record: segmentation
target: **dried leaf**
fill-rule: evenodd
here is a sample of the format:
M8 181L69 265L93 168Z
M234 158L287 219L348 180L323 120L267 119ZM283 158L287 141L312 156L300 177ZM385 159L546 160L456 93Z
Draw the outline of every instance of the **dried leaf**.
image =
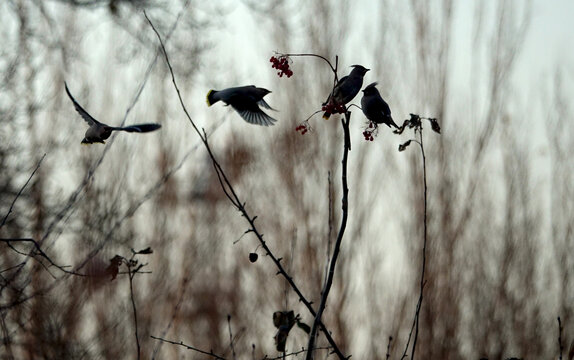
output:
M110 264L106 269L106 274L107 272L110 276L111 274L111 280L113 280L116 278L119 271L119 267L120 267L124 258L120 255L116 255L114 258L110 259Z
M409 120L409 128L411 128L415 127L420 128L421 126L421 120L419 115L410 113L411 117Z
M304 323L297 320L297 326L307 333L308 334L309 334L311 330L310 326Z
M403 151L410 145L411 141L412 140L408 140L408 141L404 143L399 145L398 151L401 152Z
M153 249L152 251L151 247L147 247L146 249L141 250L136 253L139 254L151 254L153 253Z
M430 121L432 130L440 134L441 133L440 130L441 130L437 120L434 118L432 118L428 120Z

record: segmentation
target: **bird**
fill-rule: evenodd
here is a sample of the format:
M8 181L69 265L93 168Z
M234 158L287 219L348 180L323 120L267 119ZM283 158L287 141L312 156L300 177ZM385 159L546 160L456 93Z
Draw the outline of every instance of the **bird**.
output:
M392 118L390 107L381 96L376 87L377 82L374 82L365 87L361 101L362 110L367 119L377 124L385 124L390 128L391 126L398 127Z
M221 100L227 105L231 105L234 110L247 122L253 124L265 126L272 126L277 120L268 115L261 110L260 106L266 109L275 110L266 103L263 97L272 92L264 88L257 87L253 85L248 86L234 87L218 90L210 90L206 96L208 107Z
M364 75L370 70L360 65L352 65L352 70L349 74L338 81L329 97L323 105L326 106L326 110L322 117L327 121L331 115L332 108L344 105L351 101L358 93L362 87Z
M113 131L137 132L142 133L154 131L161 128L161 124L154 123L138 124L122 127L112 127L98 121L94 118L84 109L78 103L71 94L66 83L65 84L65 89L76 110L87 123L89 127L85 133L85 136L81 143L86 144L100 143L105 144L105 140L108 139Z

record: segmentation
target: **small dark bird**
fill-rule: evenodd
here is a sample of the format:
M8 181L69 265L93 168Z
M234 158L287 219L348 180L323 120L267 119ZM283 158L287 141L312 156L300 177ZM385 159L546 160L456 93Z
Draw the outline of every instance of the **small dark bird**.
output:
M248 86L234 87L225 89L220 91L214 90L210 90L207 95L207 102L208 107L221 100L227 105L231 105L233 109L237 111L242 118L249 123L266 126L274 125L277 120L268 115L259 108L261 106L267 109L274 110L265 101L263 97L271 92L267 89L256 87L253 84Z
M361 104L362 110L367 119L376 123L377 124L384 124L389 127L393 126L398 128L391 116L391 111L389 105L384 101L376 87L377 83L375 81L364 88L363 92L364 94L361 100Z
M344 105L351 101L358 93L362 87L364 75L370 70L360 65L352 65L353 69L350 74L340 79L335 86L333 92L329 96L327 100L323 105ZM331 114L329 111L326 111L323 116L324 119L328 120Z
M65 89L73 104L76 110L87 123L88 123L89 127L86 132L84 139L80 142L83 144L87 144L100 143L105 144L105 140L108 139L113 131L120 131L144 133L154 131L160 128L162 126L156 123L138 124L125 127L112 127L102 123L93 118L90 114L81 107L78 102L74 99L69 90L65 82Z

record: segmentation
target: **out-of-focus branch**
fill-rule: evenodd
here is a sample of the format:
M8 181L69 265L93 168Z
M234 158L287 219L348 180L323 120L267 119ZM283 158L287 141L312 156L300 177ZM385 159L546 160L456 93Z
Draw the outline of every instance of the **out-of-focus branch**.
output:
M325 308L327 299L332 285L335 271L336 263L340 252L340 248L346 227L348 216L348 193L349 191L347 181L347 167L348 153L351 147L350 141L349 126L351 114L348 110L345 114L345 118L341 120L342 125L345 137L342 162L342 189L343 193L342 202L342 217L329 268L327 279L324 285L320 303L310 334L307 348L309 350L306 355L306 359L308 360L312 359L313 350L314 348L318 325L321 321L322 314Z
M201 132L191 117L182 99L168 55L160 35L147 15L144 10L144 15L157 36L164 54L179 101L185 114L191 125L203 143L209 155L215 170L222 189L224 193L229 200L237 209L247 221L250 228L245 232L252 232L259 241L265 252L274 263L278 269L277 273L284 277L302 302L313 316L317 315L311 304L302 293L291 277L284 268L281 263L282 259L276 257L263 239L263 234L260 233L255 225L256 216L251 217L245 207L245 202L241 201L211 149L208 140L205 130ZM324 324L318 322L329 343L333 346L333 351L342 359L346 358L339 349Z
M64 266L56 264L41 248L41 247L37 241L31 238L0 238L0 242L6 243L12 250L21 255L27 256L35 258L34 250L32 250L28 253L24 253L13 247L11 243L15 243L19 242L24 243L32 243L34 247L36 252L43 258L47 260L50 265L57 268L61 271L69 275L84 276L88 275L65 269L69 266ZM46 266L41 262L39 261L46 269L47 270Z
M45 153L41 158L37 164L35 168L25 183L21 188L14 199L9 208L8 211L3 219L2 223L0 224L0 228L4 226L10 214L11 213L16 202L21 195L23 191L39 168L46 155Z
M559 356L559 360L562 360L563 347L562 342L562 329L561 318L559 317L557 317L558 325L558 338Z
M77 188L69 197L66 204L57 213L52 221L48 226L44 236L38 241L42 244L52 233L60 222L70 214L81 197L82 192L90 182L94 176L95 172L102 163L110 148L112 143L116 139L113 135L109 140L107 145L100 156L90 168ZM150 62L143 78L129 106L126 111L121 123L120 126L124 125L128 116L139 100L160 54L158 51ZM166 41L170 38L189 3L189 0L184 5L166 36Z

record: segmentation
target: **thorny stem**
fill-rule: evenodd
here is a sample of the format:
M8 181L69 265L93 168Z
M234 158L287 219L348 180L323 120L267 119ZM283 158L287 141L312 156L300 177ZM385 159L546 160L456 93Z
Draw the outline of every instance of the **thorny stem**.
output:
M239 198L227 177L211 150L204 129L202 134L199 130L189 114L181 96L168 55L160 35L144 10L144 15L157 36L164 54L167 65L171 75L172 83L173 83L183 110L190 123L200 138L205 147L211 159L223 191L226 196L234 206L238 209L249 224L250 228L247 232L252 232L256 236L266 253L276 266L278 270L277 273L283 276L298 296L301 302L305 305L313 317L317 315L312 305L301 292L291 277L280 263L281 259L276 257L271 251L263 239L263 234L260 234L254 223L257 216L251 217L248 213L245 207L245 203L241 202ZM330 333L323 323L319 322L318 324L323 332L327 340L333 348L333 352L335 352L340 359L346 359L331 336Z
M346 227L348 215L348 198L347 169L347 165L348 153L351 147L349 132L349 126L351 113L346 111L344 120L341 120L345 136L342 164L342 189L343 193L342 202L342 217L340 227L335 244L333 254L329 268L328 276L323 289L320 304L311 331L307 348L309 350L306 355L306 360L311 360L313 357L313 353L317 330L318 325L320 322L333 281L335 270L337 260L340 252L340 248Z

